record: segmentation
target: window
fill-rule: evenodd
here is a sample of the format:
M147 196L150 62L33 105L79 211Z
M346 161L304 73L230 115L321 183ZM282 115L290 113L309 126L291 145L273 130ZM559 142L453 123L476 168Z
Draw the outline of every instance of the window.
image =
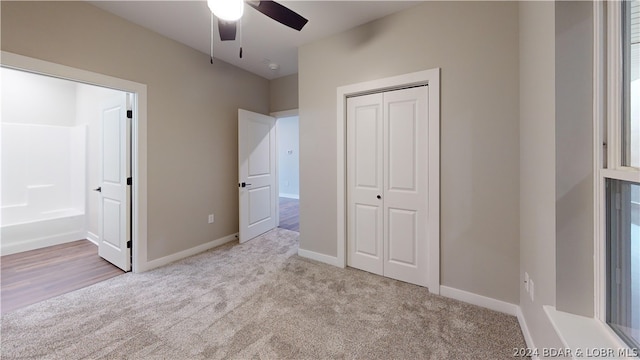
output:
M640 348L640 192L640 185L620 180L607 179L607 186L607 315L606 320L613 330L626 342L633 347Z
M640 349L640 0L614 2L600 2L594 6L595 30L594 36L595 52L595 113L596 146L603 151L596 158L596 223L600 230L596 232L596 290L599 296L596 306L596 316L603 321L631 348Z

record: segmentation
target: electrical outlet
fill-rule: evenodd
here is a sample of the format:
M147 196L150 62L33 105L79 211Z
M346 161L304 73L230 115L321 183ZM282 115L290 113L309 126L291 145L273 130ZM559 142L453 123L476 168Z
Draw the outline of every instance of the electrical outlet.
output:
M208 222L209 224L214 223L214 214L209 214L208 218Z
M524 275L524 286L526 291L529 292L529 276L528 272L525 272Z
M534 302L534 283L532 279L530 277L529 282L529 290L531 301Z

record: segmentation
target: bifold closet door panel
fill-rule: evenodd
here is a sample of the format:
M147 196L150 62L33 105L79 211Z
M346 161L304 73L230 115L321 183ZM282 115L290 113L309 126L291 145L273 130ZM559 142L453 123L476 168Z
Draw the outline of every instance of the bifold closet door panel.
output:
M347 222L347 265L377 274L383 275L383 209L382 205L383 179L383 123L382 94L371 94L347 99Z
M427 223L428 217L428 87L423 86L349 98L347 106L347 265L377 274L427 287L428 273Z
M384 272L385 276L420 285L427 286L428 266L427 238L428 170L428 87L424 86L387 92L383 96L383 126L384 130L383 145L383 202L384 214L383 218Z

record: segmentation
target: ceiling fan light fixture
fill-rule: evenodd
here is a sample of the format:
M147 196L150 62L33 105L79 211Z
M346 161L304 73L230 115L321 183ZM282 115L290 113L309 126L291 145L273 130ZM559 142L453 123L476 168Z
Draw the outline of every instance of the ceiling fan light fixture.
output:
M209 8L214 15L220 19L226 21L237 21L242 17L244 9L244 0L208 0L207 3Z

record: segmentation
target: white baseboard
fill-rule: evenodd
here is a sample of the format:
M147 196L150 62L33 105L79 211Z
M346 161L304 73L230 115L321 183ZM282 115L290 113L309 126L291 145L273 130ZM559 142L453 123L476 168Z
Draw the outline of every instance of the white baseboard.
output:
M97 246L99 245L99 236L87 230L86 239L93 243Z
M143 272L162 266L166 265L171 263L197 254L232 241L236 241L238 233L234 233L213 241L185 250L154 260L148 261L140 267L139 272Z
M336 257L323 254L303 249L298 249L298 255L302 257L307 258L338 267L342 267L338 262L338 258Z
M508 314L516 317L518 309L518 305L487 297L473 293L445 286L440 286L440 295L462 301L471 304L483 307L492 310Z
M294 199L299 199L299 194L292 194L284 193L280 193L279 196L280 197Z
M516 314L527 348L530 349L537 349L534 343L530 332L520 306L517 306ZM537 360L540 358L536 355L531 357L533 360Z

